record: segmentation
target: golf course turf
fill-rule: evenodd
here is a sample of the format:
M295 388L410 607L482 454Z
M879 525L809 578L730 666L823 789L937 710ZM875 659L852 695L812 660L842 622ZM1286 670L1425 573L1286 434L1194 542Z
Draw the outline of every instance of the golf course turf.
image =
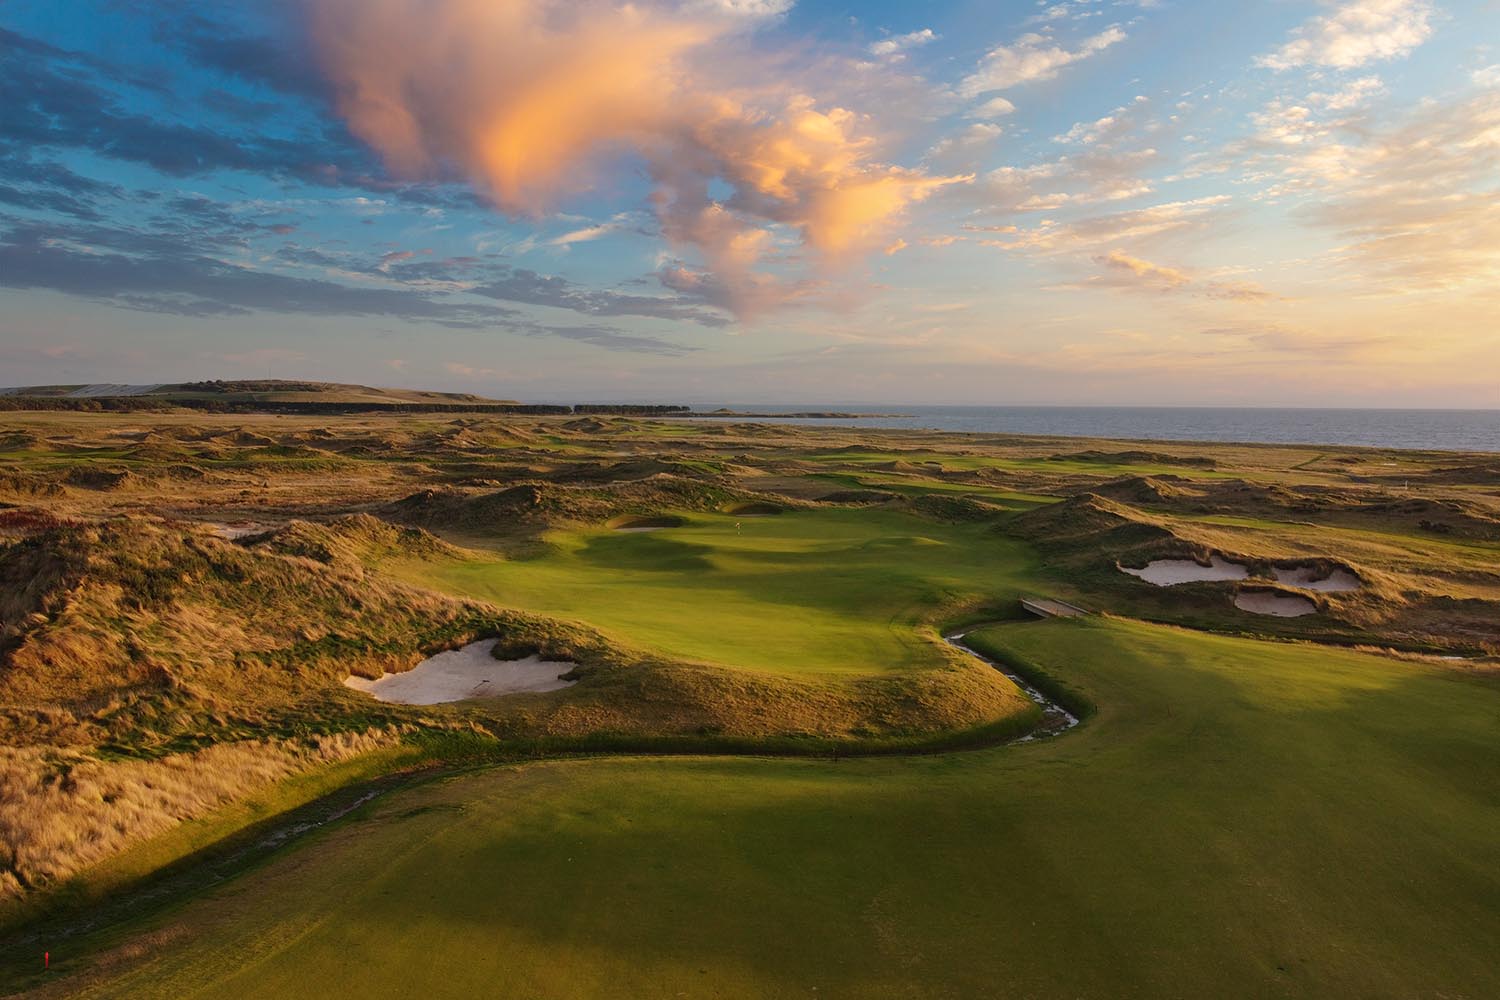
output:
M1486 997L1500 995L1500 551L1500 505L1487 458L1191 444L1161 455L1116 443L617 420L64 415L15 418L0 520L0 792L0 995L109 998L345 996L394 997ZM498 658L576 663L567 689L427 706L384 703L346 686L492 639ZM941 639L953 635L1084 719L1063 734L1029 739L1043 713L998 671ZM1206 566L1216 558L1245 568L1245 579L1156 586L1121 571L1166 559ZM1235 609L1247 591L1311 601L1317 613L1286 620ZM1023 617L1022 597L1073 603L1094 613L1064 621ZM1336 573L1359 581L1354 589L1311 589ZM1399 494L1382 482L1399 459Z
M1495 914L1500 901L1500 703L1493 680L1381 656L1213 636L1117 619L1000 625L971 635L976 646L1042 670L1098 706L1088 723L1059 739L948 756L874 760L598 759L493 768L392 794L245 877L155 921L153 956L120 977L104 976L80 997L277 997L318 994L445 997L906 996L1491 996L1500 991Z
M942 665L943 648L914 628L951 605L980 600L1009 607L1027 587L1035 557L1027 546L994 532L989 524L943 524L895 511L824 509L750 519L718 514L684 516L682 526L646 533L623 533L606 528L560 529L547 533L542 551L522 559L478 557L461 561L408 563L399 570L407 579L433 588L564 619L581 620L634 644L687 660L739 669L805 676L890 672Z

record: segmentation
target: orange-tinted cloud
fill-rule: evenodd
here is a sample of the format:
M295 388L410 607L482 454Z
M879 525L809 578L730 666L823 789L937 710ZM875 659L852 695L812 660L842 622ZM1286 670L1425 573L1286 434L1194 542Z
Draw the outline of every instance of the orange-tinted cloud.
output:
M793 82L741 86L724 66L743 66L748 33L757 20L780 12L784 3L620 2L601 0L306 0L322 64L337 90L339 107L354 133L381 153L392 172L411 178L463 174L508 213L538 215L599 180L601 167L624 153L643 157L658 188L653 198L666 236L678 245L695 247L727 291L729 307L744 315L776 303L779 283L757 272L776 243L775 226L785 226L827 263L890 245L891 226L905 209L940 187L968 178L936 177L878 162L875 123L845 108L822 106ZM715 180L733 189L728 199L710 195Z

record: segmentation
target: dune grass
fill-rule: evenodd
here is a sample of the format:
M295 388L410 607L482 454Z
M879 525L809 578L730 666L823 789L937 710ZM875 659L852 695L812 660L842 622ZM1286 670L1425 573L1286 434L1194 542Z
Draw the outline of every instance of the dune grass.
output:
M1175 474L1189 473L1200 478L1214 479L1229 478L1227 474L1193 464L1191 460L1150 462L1082 460L1065 456L1012 458L938 451L888 452L842 450L834 453L806 455L807 461L854 466L897 464L922 466L934 471L1024 470L1060 475L1067 474L1100 475L1112 477Z
M1085 726L1053 741L947 757L845 761L630 759L561 762L490 770L392 795L264 868L153 924L88 946L117 945L146 933L157 944L138 966L72 982L79 997L262 997L298 995L602 997L1215 996L1491 996L1500 991L1494 915L1500 911L1500 692L1494 680L1351 652L1210 636L1116 619L999 626L974 640L1067 684L1099 706Z
M986 524L944 524L892 510L796 510L772 517L691 514L681 527L646 533L624 533L603 528L549 531L544 549L527 557L405 563L397 571L407 579L453 593L562 618L582 620L631 644L691 661L784 674L851 674L893 672L946 664L945 651L916 628L943 609L975 601L1013 605L1033 572L1034 558L1026 546L997 534Z

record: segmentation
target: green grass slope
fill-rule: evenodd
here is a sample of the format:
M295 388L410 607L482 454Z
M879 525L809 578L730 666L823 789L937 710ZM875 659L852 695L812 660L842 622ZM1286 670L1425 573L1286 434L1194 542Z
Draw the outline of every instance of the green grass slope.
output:
M85 946L115 949L96 972L61 981L49 995L116 998L341 996L512 997L1482 997L1500 995L1500 742L1500 687L1490 678L1351 652L1213 636L1109 619L998 626L974 641L1050 675L1099 706L1088 724L1057 740L947 757L850 761L626 759L564 762L489 770L391 795L277 860L174 913ZM91 967L85 958L54 952L59 975Z
M685 514L682 527L636 534L595 527L549 531L544 548L524 558L494 557L406 564L399 572L413 581L452 593L561 618L580 620L632 644L691 661L778 674L809 675L888 673L943 666L952 661L946 650L918 628L950 610L982 603L1010 607L1029 586L1035 560L1025 544L999 536L983 523L949 525L892 510L792 510L775 517Z

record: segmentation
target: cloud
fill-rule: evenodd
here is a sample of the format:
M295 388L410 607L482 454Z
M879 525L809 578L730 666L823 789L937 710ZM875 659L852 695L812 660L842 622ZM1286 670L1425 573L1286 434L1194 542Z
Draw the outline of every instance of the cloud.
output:
M525 269L514 269L477 284L465 286L468 293L495 300L564 309L595 316L637 316L668 320L693 322L703 326L720 327L727 325L726 318L697 305L672 299L587 288L556 275L544 275Z
M1347 363L1373 349L1388 347L1405 339L1391 334L1320 332L1273 323L1213 328L1200 331L1203 336L1243 341L1257 351L1319 357L1323 361Z
M1350 81L1337 90L1330 92L1312 92L1306 97L1309 103L1331 111L1344 111L1364 105L1372 98L1385 93L1385 86L1378 76L1365 76Z
M1026 250L1044 253L1075 253L1124 242L1158 240L1167 236L1203 231L1231 199L1225 194L1196 199L1165 203L1134 210L1062 222L1044 220L1032 228L1019 228L1006 239L982 240L984 245L1015 251Z
M922 29L909 33L885 38L870 45L869 50L874 56L885 57L900 56L909 49L928 44L939 37L930 29Z
M83 52L61 49L0 27L0 103L6 117L0 139L0 160L6 159L9 144L32 153L53 149L81 149L104 158L140 164L173 178L201 177L223 171L239 171L284 181L376 191L415 206L468 209L480 204L472 193L451 187L399 182L379 176L379 160L335 122L307 123L306 108L283 97L279 103L244 100L214 87L200 93L172 93L168 106L192 116L181 119L169 112L142 113L137 108L156 102L163 83ZM202 65L274 90L273 78L280 79L280 61L254 69L248 62L235 69L222 61ZM325 94L329 88L319 75L316 88L299 83L289 84L282 93L321 102L309 89ZM208 48L172 35L192 59L209 59ZM283 43L264 40L259 46L304 51L293 37ZM188 15L178 4L158 0L174 17Z
M1139 258L1130 256L1119 250L1113 250L1106 255L1094 258L1097 263L1119 272L1125 272L1144 284L1167 290L1174 290L1192 283L1192 279L1185 271L1155 264Z
M598 325L546 325L525 316L513 309L411 287L367 287L258 270L215 258L194 244L191 234L143 233L106 227L21 223L0 235L0 288L49 290L96 300L118 307L190 317L247 316L262 312L322 317L385 317L462 329L502 330L531 336L552 335L615 350L674 355L694 350L664 339L631 334ZM664 300L582 289L566 281L520 272L506 281L467 290L487 298L555 306L602 316L646 315L722 324L722 319L690 305L676 305ZM400 251L384 266L393 272L406 265Z
M60 163L32 158L18 151L9 152L0 147L0 202L38 213L53 212L95 222L103 218L101 199L119 200L126 193L120 187L83 176Z
M580 243L591 242L618 230L618 225L611 223L605 223L586 227L564 233L547 241L547 245L555 247L565 247Z
M954 191L949 199L972 204L983 214L1001 214L1048 211L1111 202L1121 202L1151 193L1155 185L1145 176L1165 158L1152 142L1167 137L1173 127L1154 118L1150 100L1140 96L1096 121L1079 123L1053 140L1068 151L1052 160L1022 166L1006 165L981 174L973 184ZM945 151L963 139L963 134L936 147L934 152Z
M1308 66L1317 66L1347 69L1403 56L1426 41L1432 31L1433 5L1427 0L1353 0L1342 5L1328 15L1313 18L1297 29L1290 40L1277 50L1256 60L1259 65L1277 70Z
M257 311L332 316L385 316L457 327L486 327L509 314L495 307L435 301L428 295L408 290L352 287L331 282L254 270L209 257L173 238L94 228L82 229L39 225L14 228L0 240L0 286L22 289L46 289L110 302L132 308L183 315L245 315Z
M968 117L983 120L991 120L1007 116L1015 113L1016 109L1015 105L1006 98L997 96L970 110Z
M197 64L238 79L282 93L325 100L328 96L327 83L316 70L305 37L281 23L275 36L247 33L227 28L223 11L214 12L218 16L206 16L188 3L177 3L164 15L155 19L153 26L159 38L179 49ZM279 4L265 4L274 15Z
M1158 264L1116 249L1093 258L1093 262L1103 268L1103 273L1074 284L1056 287L1072 289L1087 288L1111 288L1162 293L1184 293L1206 298L1261 304L1276 297L1254 283L1202 278L1188 269Z
M1065 67L1094 55L1126 39L1126 33L1116 25L1086 39L1075 48L1065 48L1041 34L1029 33L1020 37L1014 44L993 49L982 60L976 71L961 82L959 90L964 97L976 97L995 91L1005 90L1029 82L1053 79Z
M1260 199L1292 202L1294 218L1323 230L1343 241L1326 258L1358 289L1381 295L1495 286L1500 276L1500 91L1483 89L1449 100L1428 100L1394 114L1331 116L1302 105L1273 102L1254 117L1258 128L1252 143L1232 145L1223 159L1239 169L1246 180L1260 185Z
M1004 132L1001 126L987 122L975 122L960 131L946 137L933 147L927 158L929 163L938 164L945 170L962 170L971 172L977 170Z
M772 20L790 11L796 0L691 0L683 7L687 11L713 14L750 21Z
M1131 104L1117 108L1110 114L1091 122L1076 123L1066 132L1054 137L1053 141L1062 144L1077 144L1087 146L1106 146L1139 133L1142 123L1137 112L1149 103L1148 98L1136 95Z
M359 176L372 166L363 152L323 134L284 138L258 130L242 134L201 124L184 124L159 115L130 112L103 84L129 80L129 74L85 54L65 51L0 28L0 106L5 108L4 139L33 149L52 147L84 148L111 158L145 164L169 176L185 177L217 170L242 170L270 175L334 181L338 176Z
M668 240L700 250L706 263L734 293L729 306L742 317L774 303L761 294L768 286L756 268L776 246L775 226L788 228L825 263L837 263L884 245L898 216L939 188L967 178L937 177L879 162L877 123L844 107L825 107L793 81L780 81L769 63L739 80L729 68L756 63L745 32L788 7L777 3L611 3L604 0L512 0L307 0L317 49L351 130L380 153L394 174L407 179L444 177L455 167L506 213L539 216L590 185L593 173L627 154L642 158L657 189L652 200ZM715 181L732 189L727 198L713 196Z

